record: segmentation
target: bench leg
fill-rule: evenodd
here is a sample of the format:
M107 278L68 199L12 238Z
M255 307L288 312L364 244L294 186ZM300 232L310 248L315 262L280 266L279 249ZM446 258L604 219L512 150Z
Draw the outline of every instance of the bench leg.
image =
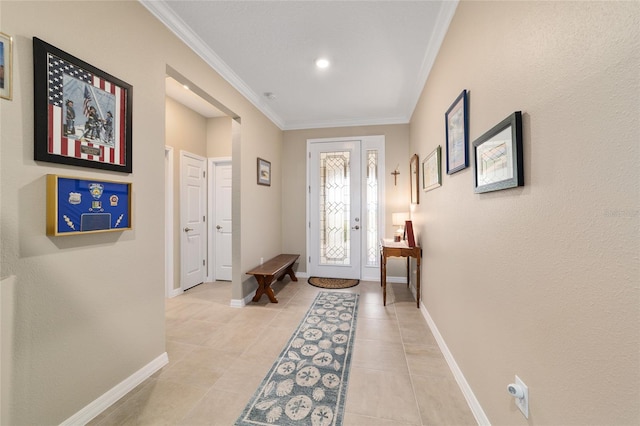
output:
M293 265L294 267L293 263L287 270L287 271L284 273L289 275L292 281L297 282L298 280L293 269Z
M272 276L255 275L257 281L259 285L255 295L253 299L252 298L253 302L258 302L263 294L266 294L272 303L278 303L274 293L270 285L274 277Z
M278 281L282 281L286 275L290 275L289 276L292 282L293 281L297 282L298 280L293 269L293 264L289 266L285 271L278 279Z

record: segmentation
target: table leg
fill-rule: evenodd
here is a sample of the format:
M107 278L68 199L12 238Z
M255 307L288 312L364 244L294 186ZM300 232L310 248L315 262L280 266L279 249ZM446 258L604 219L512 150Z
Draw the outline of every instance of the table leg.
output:
M381 281L383 292L383 306L386 306L386 273L387 275L386 268L386 256L382 255L381 276Z
M410 285L410 256L408 256L407 259L407 287L411 286Z
M420 266L420 255L419 253L417 258L416 256L417 264L417 268L416 289L416 295L417 307L419 310L420 306L420 299L421 295L420 280L421 282L420 271L421 267Z

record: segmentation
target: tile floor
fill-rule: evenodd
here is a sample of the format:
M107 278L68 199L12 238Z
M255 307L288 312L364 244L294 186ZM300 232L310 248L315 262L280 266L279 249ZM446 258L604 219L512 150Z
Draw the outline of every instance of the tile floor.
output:
M286 279L273 285L279 304L271 304L266 297L243 308L230 308L230 282L204 283L166 302L166 330L169 364L122 398L90 423L94 426L117 425L233 425L305 314L320 289L307 284L302 277L297 283ZM375 282L361 282L358 286L344 290L361 294L356 335L344 417L344 425L366 426L475 425L475 420L410 292L405 284L388 284L387 306L383 308L380 284Z

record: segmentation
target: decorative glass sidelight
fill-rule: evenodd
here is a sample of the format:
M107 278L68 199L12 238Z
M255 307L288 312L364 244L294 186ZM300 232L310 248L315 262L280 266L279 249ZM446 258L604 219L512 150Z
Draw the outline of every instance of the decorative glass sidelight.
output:
M350 265L350 177L350 152L345 150L340 152L328 152L320 153L320 264L327 265Z
M379 189L378 184L378 150L368 150L366 157L366 225L366 266L376 267L379 265L378 246L379 237L378 230L378 207L379 209L378 196Z

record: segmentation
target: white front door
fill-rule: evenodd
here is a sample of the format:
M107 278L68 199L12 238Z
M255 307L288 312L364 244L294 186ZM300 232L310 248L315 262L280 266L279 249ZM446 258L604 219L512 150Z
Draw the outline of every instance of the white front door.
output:
M361 275L361 248L362 228L361 213L360 140L346 141L335 142L309 143L309 174L310 192L309 207L310 275L315 276L335 278L352 278L359 279Z
M203 282L206 276L206 252L207 242L205 220L207 212L206 205L206 181L205 177L206 159L191 153L181 151L181 172L180 189L181 211L181 285L183 291Z
M214 169L214 232L213 230L215 253L214 252L215 271L215 280L232 281L232 167L230 162L224 163L216 163Z

